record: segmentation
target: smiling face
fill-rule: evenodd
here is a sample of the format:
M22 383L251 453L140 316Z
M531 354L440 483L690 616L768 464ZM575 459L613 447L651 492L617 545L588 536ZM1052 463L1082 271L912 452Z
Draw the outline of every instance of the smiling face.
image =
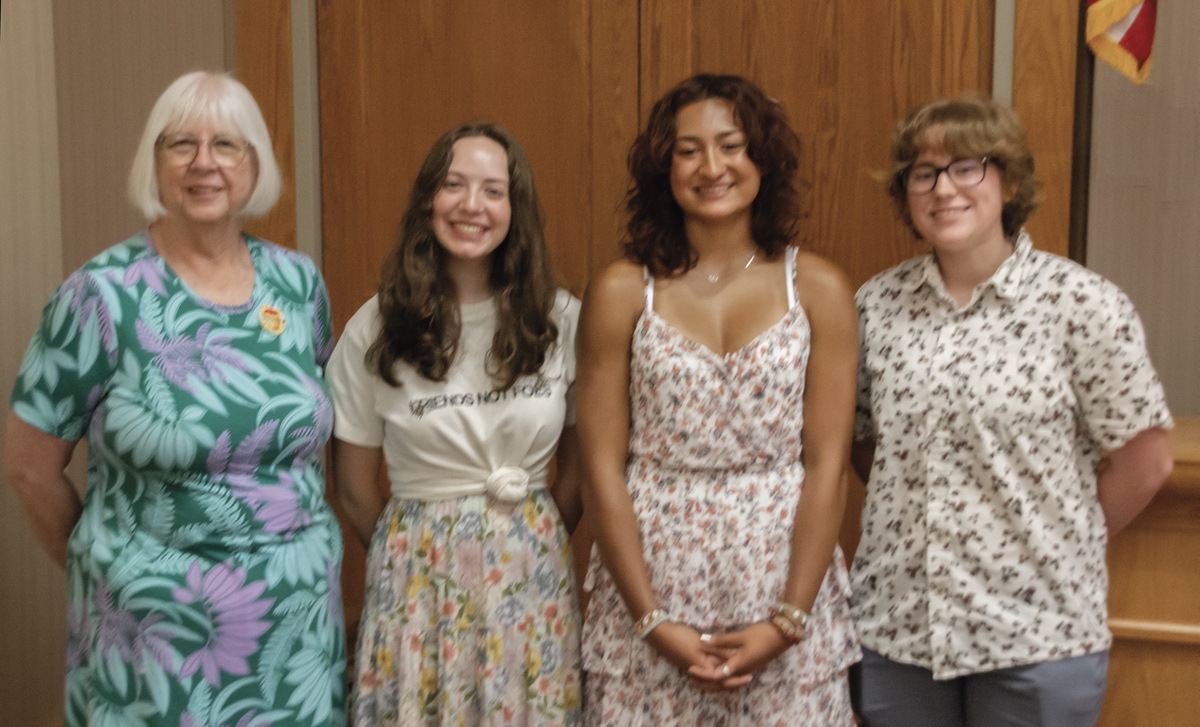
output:
M445 179L433 198L432 227L437 240L455 262L486 263L507 236L511 219L510 188L507 153L499 143L488 137L475 136L461 139L455 142Z
M1001 169L994 164L988 164L983 180L975 186L958 187L947 173L939 174L934 189L921 193L907 192L907 204L914 228L931 244L935 252L941 255L955 255L980 251L988 254L1006 245L1001 216L1005 195ZM958 158L943 149L926 148L921 150L913 166L928 165L939 168L947 166Z
M214 148L219 149L223 139L244 144L238 133L212 122L195 122L183 124L164 133L156 154L156 166L160 199L169 216L185 223L204 226L239 222L239 216L253 192L257 176L257 160L252 148L247 151L238 163L228 166L218 163L218 156L214 156ZM198 145L194 160L182 160L165 145L182 142L196 141Z
M681 107L675 117L676 134L673 147L670 177L673 196L690 222L720 222L743 216L749 221L751 206L759 191L761 176L759 169L749 157L746 135L735 119L733 105L724 99L710 98Z

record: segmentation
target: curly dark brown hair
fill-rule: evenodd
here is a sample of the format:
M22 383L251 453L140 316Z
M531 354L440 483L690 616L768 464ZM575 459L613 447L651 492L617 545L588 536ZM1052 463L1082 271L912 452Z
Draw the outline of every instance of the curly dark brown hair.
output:
M913 111L895 125L892 143L892 168L888 177L888 191L902 220L921 238L912 222L904 177L923 149L938 149L956 157L985 157L1002 172L1003 187L1009 199L1003 204L1001 217L1004 235L1014 237L1041 200L1040 184L1034 175L1034 162L1022 124L1012 108L978 96L964 96L933 101Z
M366 354L366 361L391 387L400 386L393 369L398 361L407 362L429 380L444 381L457 354L462 323L454 281L447 271L448 255L436 238L431 223L434 197L445 181L457 140L470 137L484 137L494 140L507 151L511 221L505 239L491 255L490 283L497 310L497 327L486 361L487 369L502 389L509 389L520 376L536 374L545 361L549 347L557 340L558 330L551 317L557 291L544 234L544 226L529 160L516 139L504 128L487 122L458 126L442 136L429 151L417 175L402 221L398 241L386 261L378 291L382 328Z
M685 236L683 213L673 195L670 180L677 114L682 107L711 98L726 99L733 107L733 116L747 137L747 153L761 174L760 189L751 206L751 233L756 244L768 258L775 258L794 238L801 215L800 195L795 182L799 164L800 139L791 127L780 104L747 79L732 75L697 74L679 83L654 104L644 130L636 137L626 160L632 181L625 202L629 217L624 245L625 257L648 268L656 277L682 274L696 265L697 253Z

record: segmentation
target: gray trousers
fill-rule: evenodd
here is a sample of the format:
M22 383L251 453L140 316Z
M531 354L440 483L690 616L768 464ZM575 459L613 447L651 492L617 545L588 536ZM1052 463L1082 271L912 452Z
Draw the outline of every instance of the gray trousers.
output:
M1108 651L1008 668L939 681L933 679L931 670L894 661L864 647L864 660L851 669L851 694L855 710L865 727L1095 727L1106 690Z

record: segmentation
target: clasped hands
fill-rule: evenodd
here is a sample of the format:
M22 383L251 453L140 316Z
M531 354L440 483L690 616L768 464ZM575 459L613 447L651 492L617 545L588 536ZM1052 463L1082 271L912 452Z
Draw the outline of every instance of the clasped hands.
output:
M766 622L754 623L741 630L724 633L704 634L688 626L668 621L655 628L646 638L648 644L687 675L698 688L708 691L733 690L749 684L755 675L792 645L777 628Z

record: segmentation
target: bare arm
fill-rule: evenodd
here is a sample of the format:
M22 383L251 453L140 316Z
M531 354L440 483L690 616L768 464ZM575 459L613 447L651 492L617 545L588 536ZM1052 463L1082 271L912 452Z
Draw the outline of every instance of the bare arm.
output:
M568 533L573 533L578 525L582 516L583 508L580 489L581 471L579 440L576 427L568 426L563 429L556 453L555 478L551 486L551 493Z
M812 337L803 405L803 458L805 477L795 516L787 578L780 600L810 612L832 559L846 504L846 471L854 413L858 354L857 315L848 281L837 267L822 259L805 254L798 263L803 304L811 325ZM760 622L733 634L715 637L710 653L728 655L726 663L735 677L759 671L790 646L775 626ZM696 675L711 679L718 677L715 672ZM725 686L736 686L736 682L725 680Z
M6 477L19 497L38 542L60 566L65 566L68 540L81 515L82 502L64 472L76 443L50 435L31 425L10 412L8 418L4 453Z
M584 298L578 340L577 396L579 417L578 427L583 467L583 501L599 552L630 614L635 621L658 606L642 551L637 521L625 479L625 465L628 453L630 421L629 386L630 350L634 328L642 306L642 278L636 266L622 262L609 267L592 282ZM678 624L665 622L652 632L646 641L662 655L681 668L711 662L700 648L699 632Z
M1098 493L1110 537L1124 528L1148 505L1172 471L1173 461L1166 432L1160 428L1150 428L1139 433L1118 449L1110 453L1108 466L1098 477Z
M378 484L378 480L383 450L379 447L366 447L349 443L335 437L333 444L334 472L334 489L338 503L346 519L359 539L365 546L369 545L377 523L386 503Z

